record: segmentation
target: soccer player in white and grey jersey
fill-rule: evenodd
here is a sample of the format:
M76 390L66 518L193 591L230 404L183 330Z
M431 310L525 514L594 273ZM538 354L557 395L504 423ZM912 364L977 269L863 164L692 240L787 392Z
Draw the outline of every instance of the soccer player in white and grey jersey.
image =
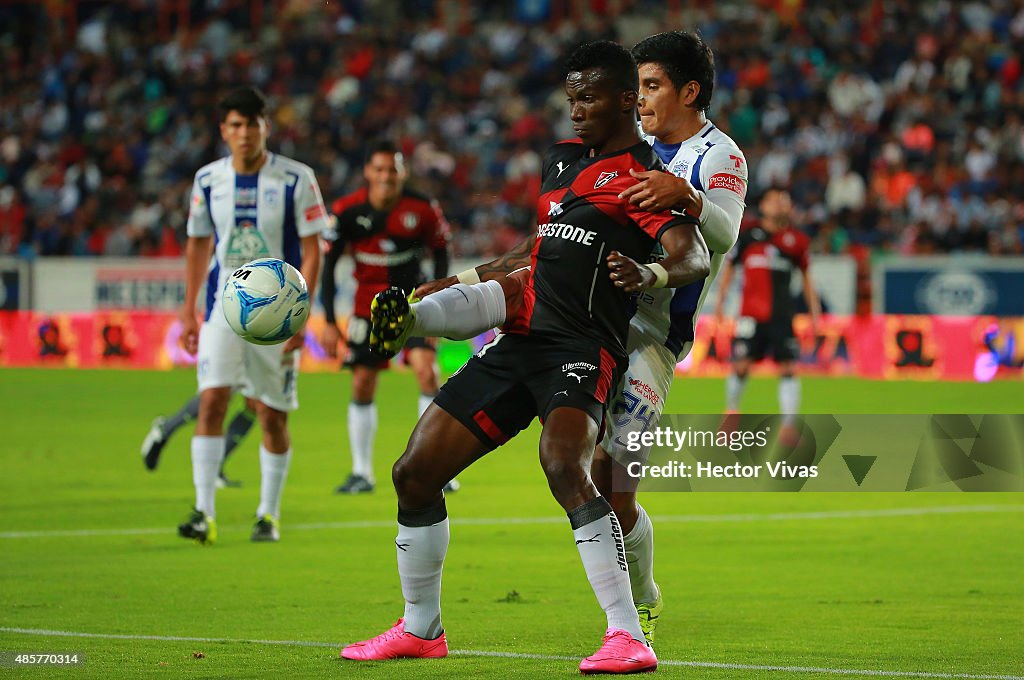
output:
M630 432L642 432L657 425L674 376L675 364L687 356L692 346L697 319L711 284L736 240L745 206L748 172L745 157L733 140L706 118L713 91L715 69L712 52L698 35L678 31L654 35L638 43L631 51L638 64L640 83L638 111L644 136L672 174L647 172L635 175L640 181L621 195L641 208L653 211L682 209L699 217L700 229L711 256L711 272L705 280L676 289L652 289L639 294L637 312L631 321L629 340L630 364L623 381L621 398L613 406L605 438L597 448L591 473L598 488L609 496L623 529L632 591L645 633L652 637L662 606L662 597L653 577L653 525L636 498L637 480L624 473L628 464L637 461L645 464L651 449L629 452L625 445Z
M206 165L195 174L187 229L186 268L186 297L181 316L181 345L196 355L200 399L199 412L191 448L196 501L194 512L179 528L179 535L206 543L216 540L215 497L217 476L224 453L223 421L232 390L238 386L246 397L255 399L263 436L260 448L261 492L253 541L277 541L280 499L292 452L286 414L298 407L296 378L303 339L301 332L281 345L260 346L247 343L230 329L221 310L220 293L228 276L238 267L256 258L279 258L300 269L312 295L317 281L320 263L318 235L327 225L326 211L312 170L302 163L268 152L266 145L269 129L264 96L255 88L245 87L232 91L221 103L220 133L231 155ZM201 329L195 313L198 293L206 278L206 317Z
M622 527L633 597L645 635L651 640L662 606L662 598L653 578L653 526L636 499L636 482L624 472L630 462L645 463L651 451L628 452L625 443L630 432L641 432L657 425L674 376L675 365L691 351L696 321L712 282L737 237L745 203L748 173L745 159L735 142L705 117L713 90L715 68L712 52L699 36L679 31L659 34L641 41L631 50L639 68L640 90L638 110L642 132L672 174L656 171L633 173L639 181L620 196L647 211L682 210L699 218L700 230L711 255L711 272L705 280L677 289L653 288L639 294L637 312L631 320L628 342L629 362L620 399L611 407L604 440L596 449L591 474L600 492L609 499ZM505 321L507 306L519 304L521 289L508 274L529 264L533 241L532 237L501 258L441 281L426 284L415 291L417 296L431 295L413 306L411 333L466 339ZM636 280L657 275L643 265L636 271L616 271L611 274L627 292ZM459 292L436 292L454 285ZM484 280L480 286L461 285ZM655 251L652 261L664 255Z

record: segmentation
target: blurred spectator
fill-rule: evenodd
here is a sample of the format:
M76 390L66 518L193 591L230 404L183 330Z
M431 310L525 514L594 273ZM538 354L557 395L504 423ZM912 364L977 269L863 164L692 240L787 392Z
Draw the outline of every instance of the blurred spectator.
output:
M415 182L439 198L452 223L456 253L472 257L499 252L531 229L541 153L548 143L572 135L564 111L562 59L578 42L604 37L633 43L651 30L699 29L715 50L718 75L714 120L743 145L751 167L750 202L770 186L788 187L799 203L798 225L813 233L815 247L830 253L865 247L920 253L971 249L998 255L1020 254L1024 214L1024 4L1018 0L959 3L929 0L848 6L834 1L810 3L678 3L680 11L668 13L658 0L630 0L616 3L352 2L335 3L225 0L169 4L160 0L126 0L121 4L0 2L0 254L118 255L174 255L181 251L191 170L221 153L214 106L225 87L250 80L275 99L271 147L313 165L326 196L341 195L361 182L362 146L374 136L391 136L409 157Z

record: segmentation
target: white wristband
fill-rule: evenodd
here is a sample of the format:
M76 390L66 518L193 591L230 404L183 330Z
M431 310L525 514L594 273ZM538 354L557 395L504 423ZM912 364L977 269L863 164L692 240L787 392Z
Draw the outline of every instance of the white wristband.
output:
M456 275L457 280L461 283L469 285L480 283L481 280L475 268L471 268Z
M663 266L657 263L651 263L646 266L655 274L655 281L651 287L654 288L664 288L667 286L668 278L668 272Z

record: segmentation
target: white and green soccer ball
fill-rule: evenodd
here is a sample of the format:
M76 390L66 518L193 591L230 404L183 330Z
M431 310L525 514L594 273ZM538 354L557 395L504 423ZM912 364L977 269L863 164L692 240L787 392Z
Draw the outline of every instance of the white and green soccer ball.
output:
M234 332L248 342L261 345L270 345L284 342L303 329L309 316L310 300L306 283L299 271L284 261L272 258L262 258L250 262L235 270L228 278L222 291L221 304L226 321Z

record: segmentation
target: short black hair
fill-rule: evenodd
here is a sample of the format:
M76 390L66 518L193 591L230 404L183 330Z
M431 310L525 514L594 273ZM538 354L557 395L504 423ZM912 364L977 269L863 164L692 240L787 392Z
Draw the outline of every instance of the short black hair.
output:
M654 63L662 68L677 90L682 88L687 82L696 81L700 87L700 92L694 103L694 107L705 112L710 106L714 86L715 74L714 56L710 48L699 35L681 31L672 31L654 35L644 39L635 45L631 52L637 64Z
M250 86L243 86L235 89L228 93L219 103L218 107L221 112L221 121L225 120L230 111L235 111L249 119L266 116L267 101L265 96L258 88Z
M364 162L368 164L375 154L382 153L393 155L400 154L401 152L397 145L391 139L378 139L370 144L366 150Z
M616 42L605 40L583 43L573 51L567 60L566 69L568 73L581 72L592 69L601 69L619 87L624 91L638 91L639 85L636 63L628 50Z

